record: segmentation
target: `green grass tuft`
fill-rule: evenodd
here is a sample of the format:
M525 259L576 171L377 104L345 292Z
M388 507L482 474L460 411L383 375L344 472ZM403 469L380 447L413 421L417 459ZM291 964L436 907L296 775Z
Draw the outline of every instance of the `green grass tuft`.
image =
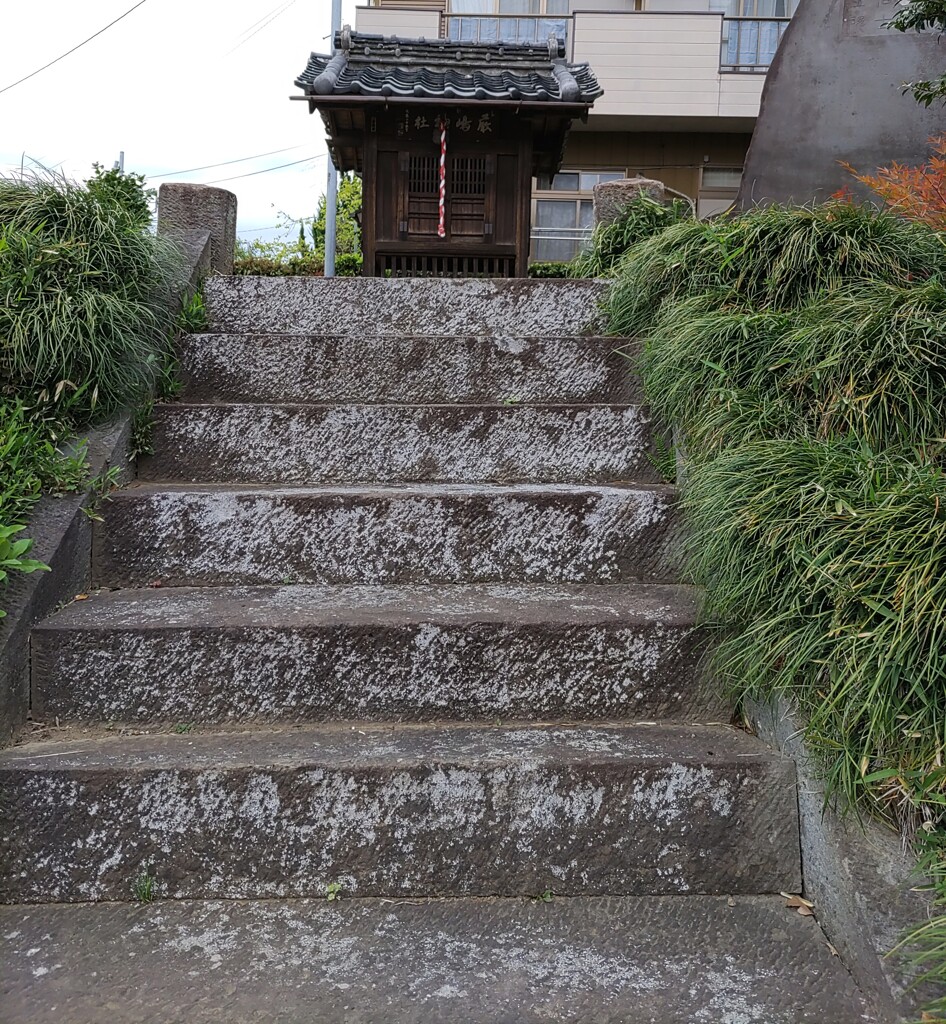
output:
M693 579L705 589L707 623L716 634L715 667L738 699L783 694L798 703L830 793L895 825L917 842L934 890L935 913L900 946L917 978L946 986L946 351L946 243L934 231L864 207L830 204L815 209L761 209L730 221L676 224L632 248L620 263L610 297L611 330L644 339L640 364L648 397L659 419L682 432L688 456L684 502L688 522L687 567ZM927 1006L928 1020L946 1020L946 998Z

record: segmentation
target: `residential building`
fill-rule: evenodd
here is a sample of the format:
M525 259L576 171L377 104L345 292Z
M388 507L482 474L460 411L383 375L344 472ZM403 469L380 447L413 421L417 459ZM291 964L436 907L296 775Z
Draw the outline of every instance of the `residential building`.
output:
M758 114L765 74L799 0L374 0L373 5L357 8L356 29L363 33L475 41L542 41L552 34L564 40L569 61L589 61L605 91L585 123L573 124L560 173L533 181L532 259L547 260L570 259L592 227L592 189L597 182L638 174L659 179L692 199L704 218L727 207L736 196L750 138Z

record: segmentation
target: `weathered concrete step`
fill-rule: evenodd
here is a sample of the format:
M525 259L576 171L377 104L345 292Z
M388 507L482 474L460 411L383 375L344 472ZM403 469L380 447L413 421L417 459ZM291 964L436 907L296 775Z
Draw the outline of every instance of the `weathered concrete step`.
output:
M99 587L136 587L158 580L169 586L297 583L584 582L668 581L674 578L678 536L673 487L582 487L570 485L438 485L272 489L153 484L117 491L101 507L94 540L94 575Z
M274 335L197 334L182 339L179 355L184 397L191 401L410 403L595 402L638 402L642 398L631 360L637 349L622 339L603 337L441 337L425 334L420 336Z
M684 586L618 584L609 586L420 585L155 589L101 594L67 607L32 632L33 716L83 722L106 721L200 723L263 720L483 720L532 718L719 720L730 714L698 670L700 650L696 592Z
M398 406L346 405L342 406L225 404L217 405L172 404L156 407L153 445L156 454L140 461L139 474L143 479L262 483L569 482L659 481L651 458L648 417L637 406Z
M577 280L527 280L375 279L238 277L214 277L205 282L204 297L212 331L246 334L273 333L304 334L330 332L360 337L378 334L544 336L593 333L601 319L599 305L608 291L605 282Z
M842 963L830 951L816 922L786 909L779 897L703 897L527 900L341 901L162 902L139 908L113 904L2 908L0 918L5 1024L101 1024L105 1011L110 1024L301 1024L454 1024L549 1024L869 1024L872 1020Z
M35 743L0 752L0 903L127 899L136 876L153 874L159 894L174 898L317 896L333 881L352 894L374 896L531 895L549 888L563 894L755 893L794 890L801 884L794 764L745 734L725 727L381 725L359 723L286 730L74 739Z

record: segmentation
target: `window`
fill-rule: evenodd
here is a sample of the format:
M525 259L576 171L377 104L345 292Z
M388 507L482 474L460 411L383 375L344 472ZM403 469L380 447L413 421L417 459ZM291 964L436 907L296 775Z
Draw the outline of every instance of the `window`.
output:
M791 18L796 12L799 0L710 0L710 10L723 13L726 17L767 18Z
M704 167L702 173L702 179L701 188L706 189L738 189L743 173L742 168L734 167L722 168Z
M568 0L448 0L448 14L489 15L525 15L536 16L548 14L568 15Z
M567 33L568 0L449 0L446 33L449 39L461 42L496 42L544 44L550 35L565 40Z
M543 174L536 179L533 215L532 242L532 259L539 261L567 261L573 258L593 229L593 188L597 183L625 178L625 171L593 171L565 170L552 177Z
M701 174L701 183L698 197L697 210L698 216L702 219L721 212L729 208L735 199L742 177L743 169L739 167L703 167Z

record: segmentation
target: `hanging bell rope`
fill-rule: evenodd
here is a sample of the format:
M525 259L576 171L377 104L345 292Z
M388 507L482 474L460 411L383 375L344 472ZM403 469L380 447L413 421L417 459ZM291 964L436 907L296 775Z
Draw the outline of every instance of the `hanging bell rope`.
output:
M440 122L440 153L439 176L439 212L438 235L442 240L446 234L445 223L445 197L446 175L446 119L441 115Z

